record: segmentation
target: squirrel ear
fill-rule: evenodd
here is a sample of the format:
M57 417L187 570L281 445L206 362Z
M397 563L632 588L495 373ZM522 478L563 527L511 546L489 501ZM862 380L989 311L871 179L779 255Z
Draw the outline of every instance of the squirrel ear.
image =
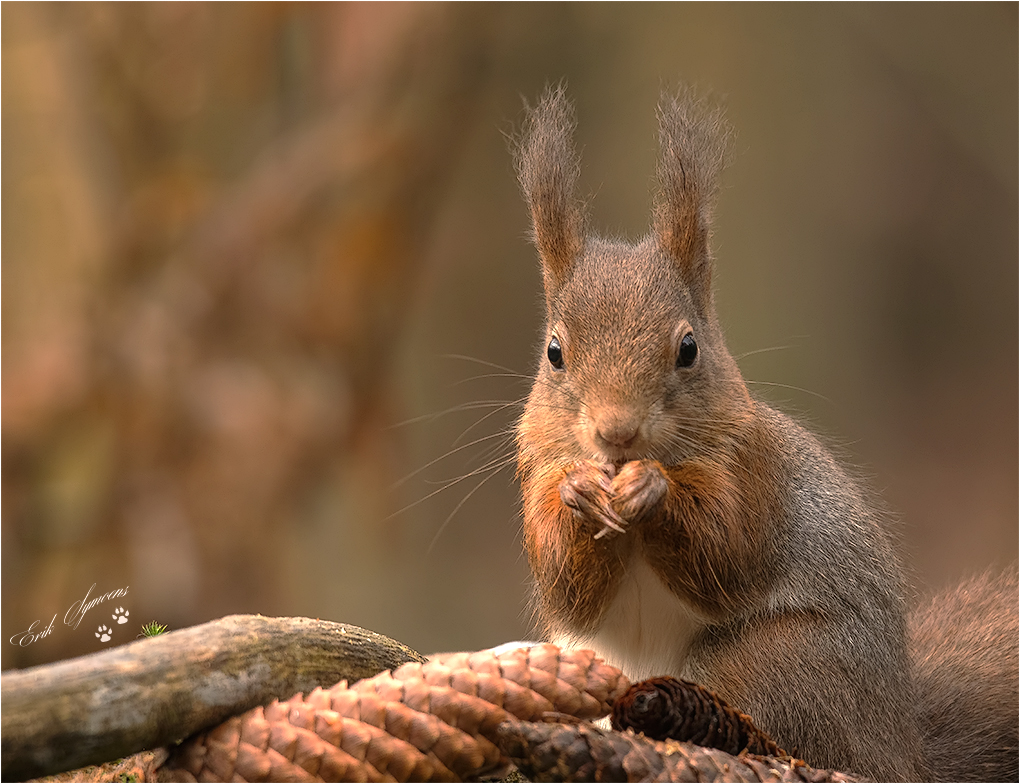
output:
M654 214L654 230L661 247L677 265L696 300L707 306L711 297L711 259L708 246L712 208L719 189L719 177L728 157L731 130L720 109L704 98L698 98L692 88L683 88L676 94L663 94L659 104L660 154L657 173L659 188Z
M547 87L536 108L526 106L527 115L523 132L515 141L515 155L520 184L532 216L533 238L542 260L544 282L547 298L556 292L567 279L574 264L583 247L584 216L574 193L581 165L572 138L575 125L573 108L565 95L563 84L555 88Z

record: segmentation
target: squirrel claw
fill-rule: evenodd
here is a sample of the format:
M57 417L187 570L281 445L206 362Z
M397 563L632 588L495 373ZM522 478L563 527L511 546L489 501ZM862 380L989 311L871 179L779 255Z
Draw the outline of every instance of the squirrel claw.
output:
M624 533L625 529L621 526L607 517L606 519L600 521L604 527L594 535L593 539L600 539L612 533L613 532Z
M620 533L625 533L624 521L613 511L612 515L606 514L600 516L599 521L604 527L594 535L594 539L599 539L609 534L614 531Z
M618 472L613 482L613 511L625 520L636 522L646 519L659 508L668 491L668 483L660 465L653 461L630 461Z
M572 509L577 516L601 525L601 529L594 538L600 538L614 531L620 533L625 532L626 523L611 506L613 476L615 472L611 466L588 463L580 463L567 473L559 487L561 499L565 505Z

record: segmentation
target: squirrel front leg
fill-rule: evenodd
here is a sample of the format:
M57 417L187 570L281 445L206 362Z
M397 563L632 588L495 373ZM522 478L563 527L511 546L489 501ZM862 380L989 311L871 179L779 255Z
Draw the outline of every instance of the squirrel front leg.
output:
M581 520L590 520L602 526L602 530L594 535L598 539L613 531L620 533L625 531L625 522L613 508L614 486L616 471L612 464L600 464L585 459L570 465L559 485L560 497L564 504L573 510Z
M749 593L759 593L767 542L772 540L771 529L779 518L777 503L770 494L743 492L739 481L732 471L716 464L693 460L666 467L654 459L627 462L614 477L612 508L627 522L633 524L635 536L640 537L644 558L674 594L685 598L715 618L743 607L750 600Z
M560 631L582 632L595 628L624 571L625 552L631 545L630 538L617 536L599 536L600 532L623 528L623 521L611 506L614 467L585 460L564 464L543 464L522 472L522 487L524 502L524 538L531 568L537 582L541 610L546 622Z
M743 493L729 472L713 464L691 461L668 467L655 460L629 461L617 471L612 466L584 460L566 464L538 465L522 472L525 544L545 619L574 632L595 630L620 581L636 548L672 593L685 599L711 617L723 617L747 605L759 591L766 558L764 525L778 517L764 496Z

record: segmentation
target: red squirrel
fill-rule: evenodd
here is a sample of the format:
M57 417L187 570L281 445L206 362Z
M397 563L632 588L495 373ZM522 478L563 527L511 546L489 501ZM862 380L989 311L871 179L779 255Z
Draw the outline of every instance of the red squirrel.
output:
M813 435L751 394L726 346L713 303L710 217L731 134L721 112L687 89L660 102L660 153L652 232L635 245L590 234L575 190L581 162L573 144L574 112L562 88L548 90L529 114L514 153L543 272L547 322L536 377L517 431L525 546L536 585L536 608L550 638L563 645L591 647L635 680L667 674L700 683L748 714L781 745L810 763L880 780L1017 778L1018 672L1017 576L974 581L907 623L904 571L875 504ZM953 625L940 625L940 612L953 605Z

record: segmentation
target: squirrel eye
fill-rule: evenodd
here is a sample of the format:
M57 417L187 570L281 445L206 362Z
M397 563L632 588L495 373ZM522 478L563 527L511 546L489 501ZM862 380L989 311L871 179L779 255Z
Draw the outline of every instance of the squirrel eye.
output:
M562 350L558 338L553 336L550 341L547 350L547 356L550 363L556 370L563 370L563 361Z
M698 354L698 347L692 333L687 333L681 341L678 356L676 363L677 368L687 368L693 366Z

